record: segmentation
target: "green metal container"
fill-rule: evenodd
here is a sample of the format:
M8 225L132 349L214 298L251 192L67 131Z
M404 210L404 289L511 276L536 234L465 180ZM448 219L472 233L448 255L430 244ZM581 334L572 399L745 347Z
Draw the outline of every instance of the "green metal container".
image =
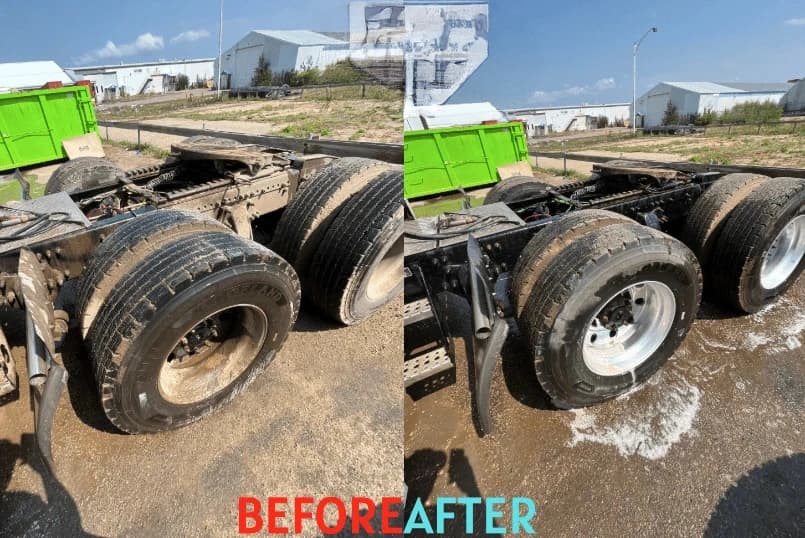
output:
M459 187L468 188L492 184L498 181L497 167L528 160L528 151L524 128L521 122L492 124L404 132L404 194L407 199L454 191Z
M66 87L0 94L0 171L62 159L66 157L62 144L63 140L93 132L97 134L97 122L92 98L87 86L78 85Z

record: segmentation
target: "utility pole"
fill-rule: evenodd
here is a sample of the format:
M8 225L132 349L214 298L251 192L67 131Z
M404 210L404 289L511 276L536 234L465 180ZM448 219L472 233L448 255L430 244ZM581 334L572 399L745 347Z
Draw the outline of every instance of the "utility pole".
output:
M647 36L650 33L655 33L658 31L657 27L650 27L637 42L633 43L633 103L632 126L632 131L636 136L636 103L637 81L637 55L639 47L642 42Z
M223 0L220 0L219 32L218 47L218 67L216 87L217 91L217 96L219 100L221 97L221 93L222 53L222 44L223 22Z

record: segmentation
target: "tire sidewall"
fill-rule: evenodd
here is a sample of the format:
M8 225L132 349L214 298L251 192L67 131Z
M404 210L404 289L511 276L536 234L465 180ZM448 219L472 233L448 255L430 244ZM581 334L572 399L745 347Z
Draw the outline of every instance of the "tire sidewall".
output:
M764 253L768 250L783 228L797 216L805 215L805 192L800 192L789 202L776 219L773 226L767 228L744 269L742 280L746 283L740 290L740 301L743 308L749 312L756 312L766 305L770 300L788 290L805 268L805 257L801 259L797 267L783 283L772 289L766 289L761 284L760 276Z
M178 427L191 422L225 403L252 381L261 370L270 363L283 344L295 319L295 310L292 287L284 280L266 271L265 267L257 264L231 267L208 276L170 299L146 325L137 337L133 340L120 364L118 382L120 389L115 395L120 401L117 407L123 409L126 421L136 423L142 431L156 431ZM260 351L239 376L228 385L204 400L185 405L169 402L162 397L157 385L160 369L176 342L198 323L213 313L237 304L255 305L265 313L268 321L267 333Z
M402 292L403 284L402 274L400 274L399 283L382 297L371 299L367 293L371 270L398 242L403 232L403 211L400 207L384 226L382 232L372 246L366 256L366 263L362 263L358 270L348 282L341 308L344 322L351 324L364 319L382 307Z
M650 378L676 350L682 342L697 312L699 303L699 286L696 265L681 255L671 254L661 245L654 245L637 252L625 252L610 261L607 265L587 276L557 315L548 337L543 364L564 394L578 394L574 401L558 402L569 407L584 406L614 397ZM676 312L672 326L660 347L646 360L630 372L616 376L601 376L591 371L584 362L582 348L589 324L595 314L614 296L631 285L647 281L656 281L667 285L673 293L676 303ZM589 398L584 397L583 392L589 393Z

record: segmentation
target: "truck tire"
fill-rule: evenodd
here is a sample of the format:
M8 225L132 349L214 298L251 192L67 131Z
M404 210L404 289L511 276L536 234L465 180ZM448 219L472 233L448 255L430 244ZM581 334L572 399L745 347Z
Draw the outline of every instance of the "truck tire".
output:
M111 422L121 430L131 433L153 432L178 428L194 421L222 406L247 387L272 360L285 341L299 310L300 288L296 274L288 263L265 247L230 233L207 232L180 238L151 253L125 275L104 303L90 329L90 351L104 411Z
M517 322L533 353L536 373L541 385L557 407L568 408L587 406L615 397L650 378L665 362L683 341L697 312L701 297L701 272L695 255L682 243L663 233L635 223L615 222L581 231L561 248L553 252L531 285L531 290L518 290L528 297Z
M487 194L484 201L484 205L500 202L510 203L522 200L543 194L550 186L537 180L530 176L516 176L499 181Z
M805 266L805 179L795 178L776 178L745 198L731 213L720 235L712 256L710 276L714 295L727 305L748 313L756 312L785 291L796 281Z
M45 187L45 194L50 194L58 192L66 192L71 193L98 187L117 184L120 178L125 177L125 172L107 159L95 157L78 157L59 166L52 174Z
M402 292L403 240L402 170L392 170L383 173L347 202L327 230L311 263L306 294L325 313L346 325L351 325L367 317L391 301Z
M557 254L578 238L592 229L622 223L634 223L634 221L620 214L604 210L590 209L574 211L548 226L529 241L519 257L512 274L512 297L518 317L522 311L534 288L534 283Z
M710 258L724 224L734 208L755 190L764 184L769 178L763 175L744 173L735 173L725 175L717 181L703 194L699 198L693 206L686 220L682 235L682 239L697 256L704 271L705 283L705 294L709 294L709 278L710 274L709 265Z
M81 277L76 296L76 313L82 334L87 340L89 330L105 299L114 290L118 284L142 259L180 237L211 231L229 231L224 225L214 220L195 213L190 213L174 210L157 210L133 219L119 227L99 245L87 262Z
M371 180L387 170L393 169L394 165L385 162L369 159L348 157L334 161L323 168L298 192L285 209L277 225L271 248L292 264L298 273L304 278L311 260L329 224L336 216L345 203Z
M222 147L234 147L242 144L238 141L230 138L201 135L196 135L184 139L179 143L185 145L210 145Z

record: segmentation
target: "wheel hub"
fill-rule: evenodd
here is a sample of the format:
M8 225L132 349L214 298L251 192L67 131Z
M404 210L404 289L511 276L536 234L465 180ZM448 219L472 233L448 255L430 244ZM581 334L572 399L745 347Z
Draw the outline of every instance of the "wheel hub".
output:
M768 249L763 255L760 274L760 282L763 289L771 290L781 286L796 270L805 254L805 215L799 215L792 220L781 230Z

